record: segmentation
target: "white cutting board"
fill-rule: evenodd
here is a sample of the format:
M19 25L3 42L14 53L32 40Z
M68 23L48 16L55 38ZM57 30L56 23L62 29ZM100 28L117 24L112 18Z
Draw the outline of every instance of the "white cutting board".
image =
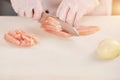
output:
M69 39L65 39L54 36L45 32L40 28L40 24L38 22L23 18L17 17L0 17L0 80L120 80L120 57L117 58L113 60L107 61L100 60L96 58L96 46L97 48L99 42L104 39L107 38L113 38L119 41L120 41L120 17L118 16L110 17L100 16L98 17L84 17L80 22L85 25L96 25L100 26L101 30L95 34L88 36L83 37L83 36L78 37L78 38L74 37ZM37 36L40 42L39 44L33 47L29 48L22 48L10 45L3 39L4 34L8 31L10 30L14 30L15 29L22 29Z

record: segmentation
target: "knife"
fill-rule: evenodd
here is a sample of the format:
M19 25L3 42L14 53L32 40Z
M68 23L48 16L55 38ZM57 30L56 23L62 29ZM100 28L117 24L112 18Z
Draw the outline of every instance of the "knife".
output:
M64 30L65 30L70 33L74 36L79 36L79 31L78 33L77 29L70 25L71 24L66 23L58 18L50 15L44 12L43 12L42 16L40 20L40 22L44 21L46 18L47 17L51 17L55 19L60 22L60 24Z

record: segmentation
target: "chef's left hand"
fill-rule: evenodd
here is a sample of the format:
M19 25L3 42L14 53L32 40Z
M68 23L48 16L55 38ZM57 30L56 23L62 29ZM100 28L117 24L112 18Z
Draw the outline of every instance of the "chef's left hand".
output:
M81 17L90 12L96 8L97 5L98 7L99 1L100 0L63 0L60 4L57 10L57 14L56 12L57 17L58 17L62 20L76 27L79 27L80 25L80 21Z

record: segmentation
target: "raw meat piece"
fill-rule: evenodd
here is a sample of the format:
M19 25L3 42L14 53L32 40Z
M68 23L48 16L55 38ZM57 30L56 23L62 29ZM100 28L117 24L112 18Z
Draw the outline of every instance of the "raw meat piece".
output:
M4 39L8 42L18 46L26 47L30 47L38 43L37 37L36 39L33 35L32 35L28 33L21 30L16 30L14 31L10 31L4 35Z
M80 36L84 36L89 35L95 33L100 30L100 28L96 26L81 26L77 29L80 35Z
M68 31L63 30L61 25L60 25L59 21L58 21L55 19L51 17L47 17L42 23L42 28L44 28L46 32L47 31L49 33L62 37L67 38L72 36L73 35L67 32ZM99 31L99 27L95 26L81 26L77 29L81 37L82 36L89 35L94 33L98 31Z
M59 22L53 18L52 17L48 17L42 22L42 26L45 30L46 31L50 33L54 34L58 36L68 38L66 37L71 37L72 35L64 31L63 30Z

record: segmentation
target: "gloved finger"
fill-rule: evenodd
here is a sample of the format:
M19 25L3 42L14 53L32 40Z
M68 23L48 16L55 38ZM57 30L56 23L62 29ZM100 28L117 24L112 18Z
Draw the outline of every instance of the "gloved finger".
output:
M76 16L76 11L75 11L72 9L70 9L67 15L66 22L72 25L75 25L73 24Z
M58 16L61 20L66 21L66 17L69 10L69 7L67 6L65 7L59 7L56 15L57 15L57 18Z
M42 14L42 10L40 9L34 9L33 19L38 20L40 19Z
M81 18L84 14L84 12L78 11L76 14L74 22L74 27L79 27L80 26L80 22Z
M21 8L18 12L18 15L22 17L25 15L25 11L22 9Z
M33 14L32 9L29 9L25 11L25 16L29 18L32 18Z
M18 12L18 7L16 7L15 2L16 1L12 0L11 1L12 5L11 3L12 7L17 14Z
M14 12L15 11L17 14L19 10L19 9L14 7L13 5Z

